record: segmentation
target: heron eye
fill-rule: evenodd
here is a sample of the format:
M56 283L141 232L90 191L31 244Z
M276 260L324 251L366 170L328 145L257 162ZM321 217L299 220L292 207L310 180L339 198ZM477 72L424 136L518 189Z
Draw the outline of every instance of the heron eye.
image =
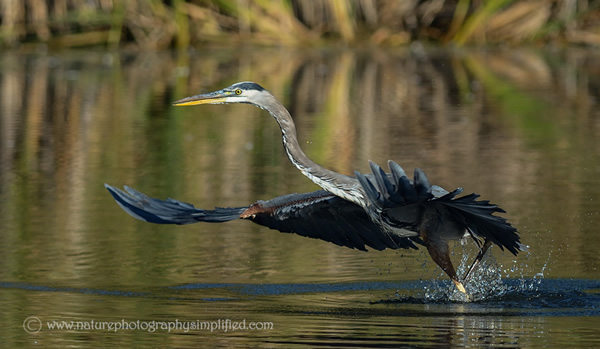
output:
M242 92L242 90L238 89L236 89L235 92L236 95L240 95Z

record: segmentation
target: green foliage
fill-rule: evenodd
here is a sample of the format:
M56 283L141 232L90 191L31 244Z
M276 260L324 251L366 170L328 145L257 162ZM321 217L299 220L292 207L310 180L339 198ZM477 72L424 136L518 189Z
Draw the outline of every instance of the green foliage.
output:
M596 45L600 44L597 20L598 8L578 2L573 5L546 0L435 1L431 0L402 1L392 0L371 1L303 0L245 0L237 1L215 0L123 0L88 2L73 0L54 1L42 0L29 7L26 1L0 0L0 46L17 46L23 43L45 43L58 47L103 45L116 46L133 45L142 48L157 49L203 45L244 44L287 46L317 46L330 43L396 46L419 40L459 45L486 44L517 44L530 41L545 41L549 40Z

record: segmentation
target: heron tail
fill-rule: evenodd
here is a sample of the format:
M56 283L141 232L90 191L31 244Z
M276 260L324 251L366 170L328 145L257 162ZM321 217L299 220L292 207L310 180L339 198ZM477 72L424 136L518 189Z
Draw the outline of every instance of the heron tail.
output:
M472 235L485 238L497 245L502 249L506 249L515 255L520 251L526 251L528 247L520 242L520 238L516 228L511 225L505 218L495 215L495 213L505 213L504 210L486 200L477 200L480 196L474 193L456 198L457 192L455 191L435 200L435 201L444 205L451 213L454 219L465 225L467 229Z
M189 224L199 222L225 222L241 218L240 214L245 211L248 207L230 208L216 208L213 210L204 210L196 208L191 204L179 201L171 198L163 200L151 198L140 192L132 188L125 186L125 191L105 184L106 188L123 210L136 219L148 222L160 224Z
M364 190L367 197L374 206L395 218L402 217L399 221L407 222L412 220L416 222L415 217L410 216L411 212L405 208L412 204L429 205L443 205L449 212L453 220L461 224L475 237L482 237L498 245L501 249L505 248L515 255L520 251L527 251L527 246L522 244L516 229L505 218L495 215L495 213L505 213L504 210L486 200L478 200L479 194L473 194L457 197L462 191L461 187L438 198L432 194L432 187L423 171L419 169L415 169L413 181L410 181L401 166L391 160L388 164L391 171L390 175L386 174L378 165L370 162L372 174L367 175L354 172Z

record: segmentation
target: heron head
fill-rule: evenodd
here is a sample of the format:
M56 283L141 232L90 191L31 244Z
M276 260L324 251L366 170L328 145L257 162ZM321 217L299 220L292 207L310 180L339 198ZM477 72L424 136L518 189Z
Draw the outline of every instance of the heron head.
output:
M239 82L220 90L188 97L173 102L173 106L184 106L204 104L218 104L245 103L256 104L260 99L262 94L269 93L259 85L253 82Z

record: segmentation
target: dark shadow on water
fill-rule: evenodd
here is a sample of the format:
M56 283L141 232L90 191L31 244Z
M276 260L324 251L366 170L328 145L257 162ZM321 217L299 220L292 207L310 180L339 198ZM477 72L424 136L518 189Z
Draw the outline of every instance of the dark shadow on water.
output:
M172 289L182 290L186 290L208 288L227 288L247 296L267 296L288 295L310 293L328 293L347 292L388 290L401 288L408 289L416 289L420 283L405 283L383 282L368 282L362 283L332 283L312 284L308 283L304 284L189 284L172 287Z

